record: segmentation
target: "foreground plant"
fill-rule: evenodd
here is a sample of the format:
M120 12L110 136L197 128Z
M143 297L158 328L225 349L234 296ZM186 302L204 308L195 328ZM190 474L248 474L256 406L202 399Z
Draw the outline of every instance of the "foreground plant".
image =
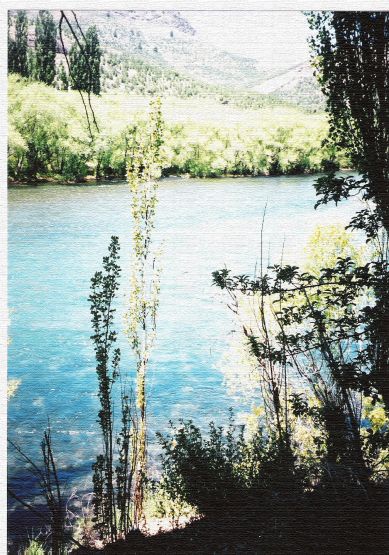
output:
M157 180L161 175L162 158L161 153L163 127L160 100L151 103L151 111L146 131L135 135L132 147L132 151L127 170L131 196L132 229L132 244L131 291L127 316L127 334L136 359L137 382L136 389L136 404L139 411L139 429L137 447L137 463L135 489L135 505L134 514L135 524L138 525L143 517L144 491L144 483L147 471L147 401L146 396L147 374L149 359L156 338L156 320L159 301L160 279L160 271L157 265L155 252L152 251L152 233L154 226L157 201Z
M113 235L109 248L108 256L103 258L103 271L96 272L91 282L91 294L89 298L91 305L92 322L94 330L93 339L97 365L96 370L98 376L100 409L98 417L103 440L103 453L97 457L94 467L94 524L101 537L112 542L128 533L132 526L132 479L136 457L136 450L134 446L136 435L136 420L130 395L127 390L125 382L121 379L121 428L119 434L116 433L114 403L114 385L120 378L120 349L116 347L117 335L113 328L115 310L114 302L119 285L120 267L118 263L119 257L119 239Z
M68 540L78 545L80 544L66 532L65 527L66 513L63 486L60 482L57 465L54 455L52 444L51 429L49 424L48 429L44 431L41 443L42 465L37 464L17 445L9 440L10 445L13 447L27 465L30 473L36 479L38 483L47 508L47 515L22 499L8 487L8 493L12 498L19 502L37 516L41 524L48 525L49 529L46 542L50 549L52 555L65 555ZM33 552L39 553L39 543L33 540L30 546Z

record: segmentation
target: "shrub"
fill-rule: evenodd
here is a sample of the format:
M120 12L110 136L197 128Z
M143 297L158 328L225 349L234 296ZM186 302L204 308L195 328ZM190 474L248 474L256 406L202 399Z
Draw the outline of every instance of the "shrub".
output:
M180 427L176 428L172 424L172 433L165 437L158 433L163 450L162 461L165 488L171 498L180 500L197 507L201 514L214 518L220 518L226 515L235 519L244 503L246 519L248 514L255 519L262 514L268 500L295 494L302 486L303 482L300 470L298 469L287 438L282 441L264 436L260 429L251 439L245 439L242 426L238 432L231 415L228 429L210 423L208 437L203 437L199 428L194 425L192 421L180 422Z

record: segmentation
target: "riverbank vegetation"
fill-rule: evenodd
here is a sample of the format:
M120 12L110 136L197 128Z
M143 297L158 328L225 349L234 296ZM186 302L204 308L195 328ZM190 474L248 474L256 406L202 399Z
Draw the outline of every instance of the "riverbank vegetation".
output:
M324 114L307 114L294 107L269 105L257 110L240 108L208 98L183 99L171 97L163 100L163 113L166 124L163 152L165 158L164 175L188 175L194 177L219 177L227 175L243 175L248 176L311 173L348 166L348 160L332 147L323 143L328 130ZM38 180L69 181L83 181L88 175L96 178L125 177L127 164L131 154L136 129L144 127L148 98L143 96L129 95L122 92L112 92L93 97L93 105L99 129L92 142L89 136L82 102L77 91L61 91L38 82L30 82L15 74L9 77L9 125L8 168L10 181L33 182Z

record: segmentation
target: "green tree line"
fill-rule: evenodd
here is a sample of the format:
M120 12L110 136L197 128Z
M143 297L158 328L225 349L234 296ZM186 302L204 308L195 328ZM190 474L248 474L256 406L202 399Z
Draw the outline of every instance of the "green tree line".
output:
M107 98L95 99L94 103L99 119L100 132L92 144L86 130L84 112L75 93L58 91L41 83L31 83L12 75L9 80L9 135L8 166L10 179L24 181L40 179L69 180L81 181L88 175L99 178L110 177L124 177L136 130L144 124L141 114L126 118L132 123L126 124L124 118L114 129L110 124L111 115L121 110ZM174 123L167 125L164 153L168 161L163 174L188 175L195 177L218 177L226 175L273 175L317 172L347 164L347 160L336 154L336 150L330 146L322 146L322 140L326 135L325 122L306 128L304 122L310 122L308 115L302 124L297 112L288 124L268 126L266 130L255 131L244 128L221 128L214 124L182 124Z

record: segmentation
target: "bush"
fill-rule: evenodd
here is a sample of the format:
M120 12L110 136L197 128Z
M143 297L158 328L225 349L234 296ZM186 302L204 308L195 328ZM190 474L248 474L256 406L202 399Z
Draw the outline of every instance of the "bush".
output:
M45 552L43 547L42 544L34 539L35 540L31 540L28 546L24 551L23 554L26 555L45 555Z
M15 76L10 79L9 116L10 134L8 163L10 176L16 179L25 179L34 180L38 178L58 176L63 179L81 180L87 173L87 161L89 157L88 139L83 127L84 123L80 115L71 104L62 101L64 97L57 91L40 83L28 84L27 80Z
M264 512L267 502L297 494L302 489L303 480L287 440L281 441L263 436L260 430L250 439L246 440L243 433L243 426L238 433L231 416L228 428L218 427L210 422L208 438L203 438L200 429L194 425L192 421L182 422L179 428L172 426L172 433L166 437L158 434L163 450L162 461L164 486L171 498L178 499L197 507L200 513L212 518L220 518L226 515L231 518L236 518L243 504L245 508L245 519L248 515L255 520Z

